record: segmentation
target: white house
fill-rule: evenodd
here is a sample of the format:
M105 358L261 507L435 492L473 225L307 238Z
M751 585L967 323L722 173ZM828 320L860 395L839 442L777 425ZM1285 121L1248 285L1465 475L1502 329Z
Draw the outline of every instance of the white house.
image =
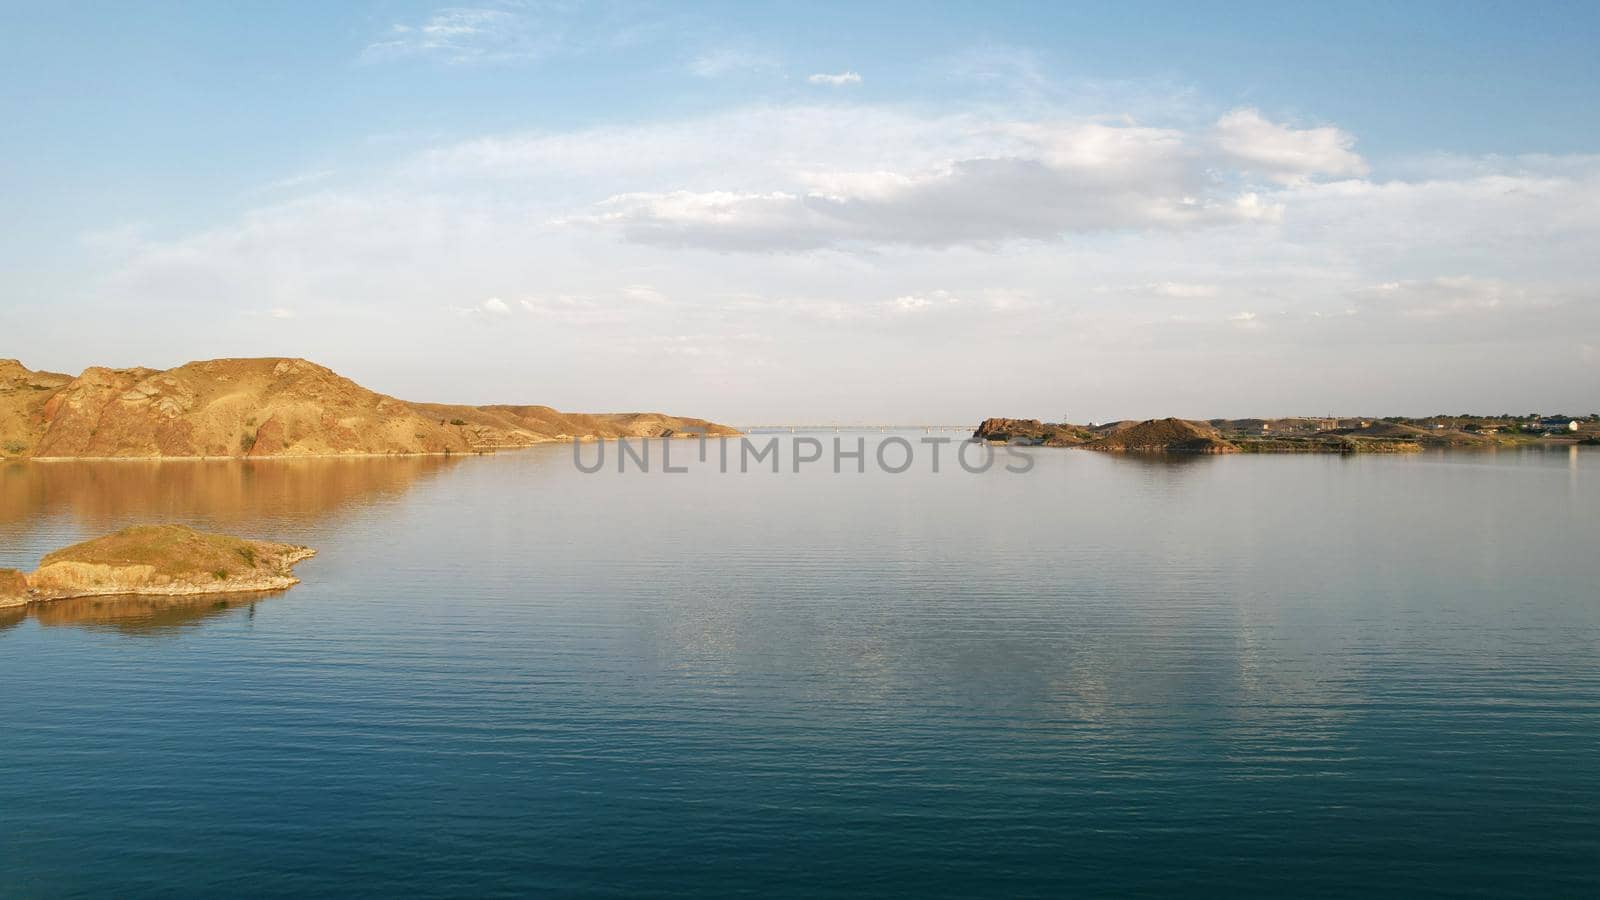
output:
M1539 425L1543 430L1553 432L1560 431L1577 432L1580 427L1579 422L1565 417L1548 417L1540 420Z

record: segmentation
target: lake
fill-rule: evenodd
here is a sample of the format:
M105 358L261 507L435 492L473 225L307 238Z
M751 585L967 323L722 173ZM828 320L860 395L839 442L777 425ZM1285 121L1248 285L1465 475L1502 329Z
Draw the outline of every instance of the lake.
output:
M1162 457L1035 449L1027 473L933 465L914 431L912 466L897 475L878 467L870 432L864 473L824 461L791 472L792 435L779 435L782 472L729 470L693 459L684 472L580 472L567 445L479 457L237 462L61 462L0 465L0 565L31 569L49 550L135 522L164 521L317 547L299 586L278 595L178 601L94 598L0 613L0 896L790 896L1154 894L1568 896L1600 892L1600 452L1579 447L1402 455Z

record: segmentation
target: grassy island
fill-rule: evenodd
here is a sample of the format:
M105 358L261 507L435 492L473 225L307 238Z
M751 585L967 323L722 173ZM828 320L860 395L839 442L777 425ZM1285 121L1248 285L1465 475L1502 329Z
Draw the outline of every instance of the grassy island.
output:
M36 571L26 577L14 570L0 570L0 605L101 595L188 595L282 590L299 582L290 571L295 564L316 554L308 547L199 532L181 525L139 525L47 554Z

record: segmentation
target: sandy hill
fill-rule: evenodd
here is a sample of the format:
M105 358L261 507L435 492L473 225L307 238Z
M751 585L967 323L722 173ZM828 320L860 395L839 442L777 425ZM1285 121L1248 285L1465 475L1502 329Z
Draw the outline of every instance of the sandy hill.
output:
M467 452L573 438L656 437L704 430L713 435L737 433L732 429L706 421L646 413L614 414L565 414L540 406L464 406L412 403L373 392L322 366L301 359L267 358L203 360L168 370L89 368L76 377L29 371L14 360L0 361L0 455L36 457L247 457Z
M1117 423L1103 436L1085 445L1086 449L1117 451L1151 451L1205 453L1220 453L1237 452L1237 447L1222 438L1219 432L1208 424L1173 418L1167 418L1136 423Z

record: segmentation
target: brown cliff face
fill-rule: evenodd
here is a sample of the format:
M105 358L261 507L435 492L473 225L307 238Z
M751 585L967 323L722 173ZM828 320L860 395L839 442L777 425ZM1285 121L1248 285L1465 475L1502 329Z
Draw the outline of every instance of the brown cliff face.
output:
M370 391L322 366L298 359L269 358L198 361L169 370L90 368L76 378L30 371L14 361L0 361L0 455L19 457L249 457L468 452L572 438L649 437L705 431L711 435L736 434L735 430L701 420L650 414L582 415L534 406L463 406L411 403Z
M48 403L72 380L71 376L29 370L13 359L0 359L0 458L26 455L32 450L34 437Z

